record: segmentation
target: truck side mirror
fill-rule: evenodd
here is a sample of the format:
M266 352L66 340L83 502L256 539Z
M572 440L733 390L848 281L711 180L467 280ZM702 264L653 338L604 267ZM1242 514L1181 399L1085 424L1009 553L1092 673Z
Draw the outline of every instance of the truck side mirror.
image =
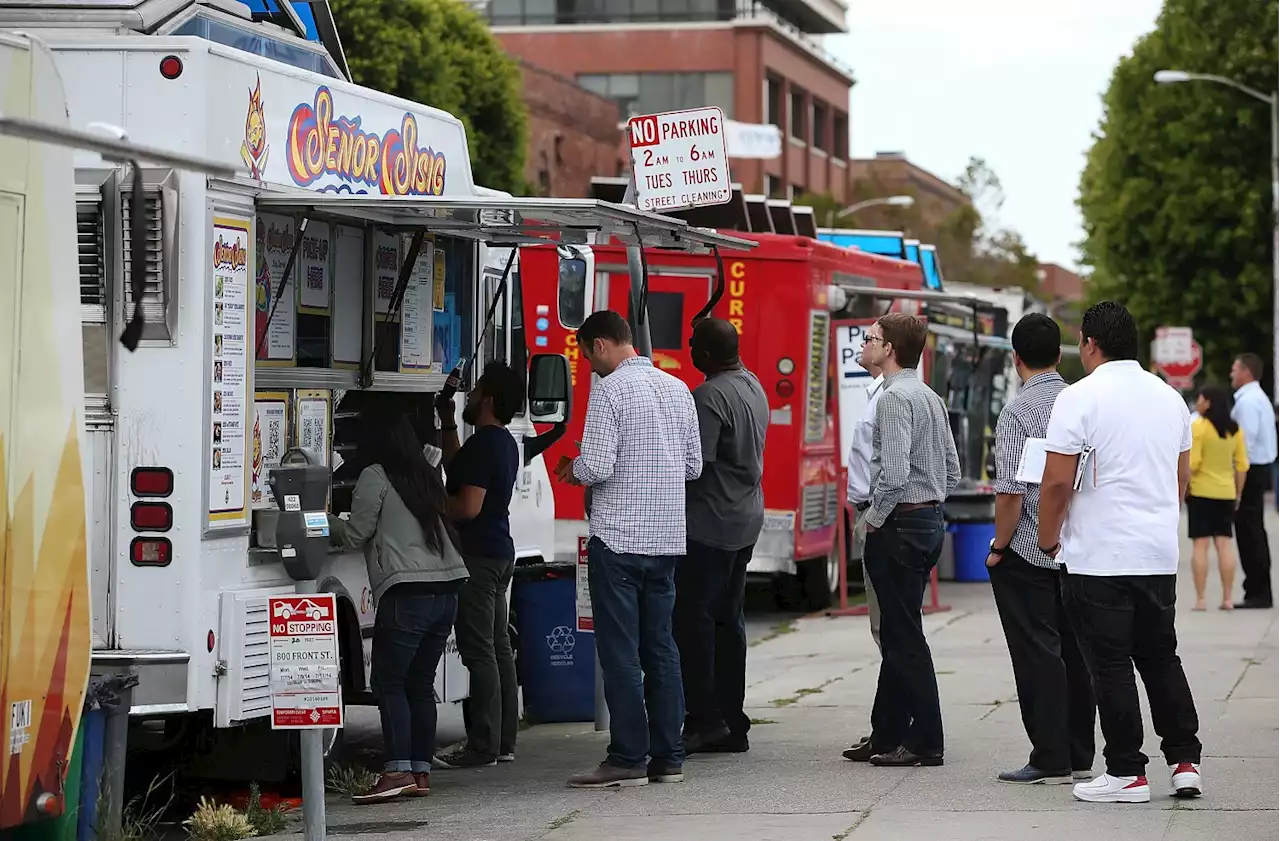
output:
M531 422L560 424L568 421L571 414L571 379L568 359L561 354L536 354L531 358L528 385L528 394Z
M557 313L561 325L567 329L577 330L594 309L594 256L590 247L562 244L557 247L558 268Z

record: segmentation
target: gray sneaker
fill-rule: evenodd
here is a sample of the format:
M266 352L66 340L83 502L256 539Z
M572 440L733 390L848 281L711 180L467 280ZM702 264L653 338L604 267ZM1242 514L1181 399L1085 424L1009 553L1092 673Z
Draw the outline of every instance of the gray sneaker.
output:
M623 768L606 762L600 765L594 770L574 775L567 780L567 786L575 788L591 788L595 789L617 787L642 786L649 784L650 778L646 768Z

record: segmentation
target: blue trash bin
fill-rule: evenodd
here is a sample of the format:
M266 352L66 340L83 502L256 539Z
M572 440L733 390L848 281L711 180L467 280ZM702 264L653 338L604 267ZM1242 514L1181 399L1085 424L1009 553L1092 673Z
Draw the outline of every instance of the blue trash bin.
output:
M996 531L994 522L957 522L952 524L953 540L955 559L955 580L959 582L984 582L989 581L986 559L989 554L991 541L995 538Z
M519 661L525 711L531 721L538 723L595 721L595 653L594 634L576 631L576 568L569 566L518 567L513 585L512 603L521 647Z

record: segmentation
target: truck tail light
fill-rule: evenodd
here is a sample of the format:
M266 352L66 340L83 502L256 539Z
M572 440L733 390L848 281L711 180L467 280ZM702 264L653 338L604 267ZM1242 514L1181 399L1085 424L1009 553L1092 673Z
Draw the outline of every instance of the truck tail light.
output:
M131 543L130 548L131 563L138 566L168 566L172 559L172 545L169 539L162 537L135 537Z
M164 502L137 501L132 504L130 511L131 528L135 531L154 531L165 532L171 529L173 521L173 511L170 505Z
M166 467L136 467L131 474L130 484L133 495L140 497L167 497L172 494L174 487L174 475L172 470Z
M777 382L775 386L775 390L778 396L784 398L790 398L794 393L795 389L794 385L790 380L782 379Z

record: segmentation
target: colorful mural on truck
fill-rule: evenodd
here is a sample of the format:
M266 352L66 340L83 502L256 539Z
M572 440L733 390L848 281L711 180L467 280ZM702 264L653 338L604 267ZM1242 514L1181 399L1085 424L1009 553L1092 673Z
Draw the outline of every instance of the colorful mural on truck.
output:
M4 551L0 572L0 830L62 813L64 785L85 695L91 652L90 596L86 552L86 482L82 460L83 389L72 152L63 148L0 136L0 534ZM0 32L0 100L7 115L67 125L65 98L49 52L26 41Z

